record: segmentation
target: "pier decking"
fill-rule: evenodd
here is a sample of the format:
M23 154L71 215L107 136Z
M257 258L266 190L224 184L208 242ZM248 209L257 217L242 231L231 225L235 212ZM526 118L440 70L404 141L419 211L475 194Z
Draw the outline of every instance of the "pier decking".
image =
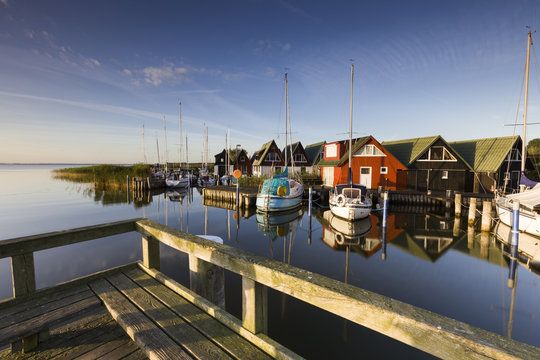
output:
M300 357L267 336L268 318L267 287L276 290L431 354L442 358L503 359L540 359L540 349L398 301L286 264L188 234L145 219L133 219L119 222L2 241L0 245L0 258L11 257L14 297L0 302L0 347L12 343L12 349L3 350L0 355L9 358L92 358L115 359L122 358L181 359L258 358L296 359ZM49 288L35 291L33 252L134 230L142 235L143 261L100 272ZM218 275L222 268L242 276L242 319L237 319L209 300L223 278ZM160 272L160 243L189 255L191 291ZM22 340L22 352L17 350L19 340Z

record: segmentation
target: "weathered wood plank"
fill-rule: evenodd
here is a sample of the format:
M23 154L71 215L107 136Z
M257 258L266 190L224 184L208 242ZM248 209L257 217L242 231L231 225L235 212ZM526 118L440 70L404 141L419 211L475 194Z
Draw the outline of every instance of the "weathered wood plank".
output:
M267 292L267 287L247 278L243 277L242 280L242 318L243 326L254 334L261 333L267 334L268 330L268 315Z
M90 297L57 309L37 317L32 318L0 329L0 345L1 345L20 340L25 337L39 332L72 316L79 314L102 304L100 302L96 297Z
M36 251L67 245L80 242L114 235L134 231L135 229L134 225L138 219L131 219L116 222L90 226L61 231L4 240L0 241L0 258L23 254Z
M124 274L116 274L106 278L147 316L153 321L168 335L183 347L189 354L198 359L230 359L230 357L220 348L178 316L161 302L140 287Z
M189 257L190 289L200 295L222 308L225 308L225 280L224 269L210 263L197 258L197 257L190 255Z
M0 311L6 308L10 308L17 304L27 303L33 299L44 299L48 297L55 296L56 293L64 291L64 290L76 287L106 276L113 273L138 267L138 262L123 265L100 271L90 275L81 277L49 287L37 290L36 292L32 293L27 296L14 298L10 298L0 301Z
M128 341L132 344L131 339L117 338L110 341L105 342L101 344L96 344L97 346L92 350L73 358L75 360L94 360L101 357L105 356L115 350L123 346L125 346Z
M13 289L13 296L18 297L33 293L36 289L33 251L25 254L15 255L11 256L12 279Z
M146 236L154 236L166 245L217 265L342 317L353 322L367 327L409 345L436 356L441 357L484 359L489 358L507 359L522 358L540 358L540 349L469 325L402 302L331 279L324 276L269 259L251 254L243 250L216 243L166 227L150 220L141 220L136 223L137 230Z
M99 357L95 360L112 360L123 359L127 356L133 353L139 351L142 355L142 352L132 340L128 338L128 339L123 341L123 342L119 347L114 350Z
M85 285L81 285L81 286L63 291L56 294L51 294L42 298L33 299L25 303L19 304L0 310L0 329L8 326L43 314L51 310L94 296L93 292Z
M264 334L254 334L243 327L241 321L224 310L205 299L158 271L146 268L141 264L138 266L149 275L170 289L201 309L236 333L268 354L273 358L283 360L299 360L303 358L293 352Z
M160 300L179 316L180 316L192 326L208 337L234 357L238 359L247 358L257 360L269 359L269 356L234 332L173 291L144 272L138 269L134 269L126 272L126 275L151 294Z
M112 316L147 355L151 359L190 359L189 355L141 312L109 283L105 279L100 279L90 284L91 287L102 300Z
M142 242L143 262L146 267L153 268L160 270L160 245L159 241L152 237L146 237L142 236Z

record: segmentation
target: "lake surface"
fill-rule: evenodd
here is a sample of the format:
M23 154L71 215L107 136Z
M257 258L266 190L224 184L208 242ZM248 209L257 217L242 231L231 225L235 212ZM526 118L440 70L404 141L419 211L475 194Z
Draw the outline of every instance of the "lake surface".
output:
M0 240L133 218L144 217L193 234L218 235L228 245L312 271L464 322L539 347L540 319L536 319L536 313L540 311L539 275L521 265L517 267L517 286L511 290L507 285L510 261L494 238L482 241L479 234L468 233L464 216L458 232L454 232L454 222L438 210L410 209L406 212L389 212L385 247L382 241L381 219L375 214L359 225L352 237L339 231L344 226L327 215L324 209L315 209L310 222L306 209L279 217L265 218L250 212L235 221L234 211L203 205L202 197L195 188L191 194L175 194L158 193L137 198L122 192L95 192L90 186L52 179L51 169L67 166L39 165L0 165ZM303 356L312 359L375 357L380 358L432 358L422 352L287 296L269 290L269 336ZM38 289L114 266L142 259L140 233L129 233L34 253ZM188 257L163 245L161 251L161 266L164 273L189 286ZM226 309L239 318L241 313L241 278L226 271ZM0 259L0 300L12 296L10 259Z

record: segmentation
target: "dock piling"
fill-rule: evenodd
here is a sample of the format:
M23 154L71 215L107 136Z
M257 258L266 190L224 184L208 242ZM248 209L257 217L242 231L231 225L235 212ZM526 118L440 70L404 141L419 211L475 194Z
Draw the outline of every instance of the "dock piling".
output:
M462 196L460 193L456 193L455 196L455 217L460 217L461 215Z
M484 232L489 232L491 228L491 211L492 205L491 201L483 201L482 221L481 226L481 231Z
M468 225L473 225L475 220L476 214L476 209L477 199L473 197L471 198L470 199L469 206L468 221Z

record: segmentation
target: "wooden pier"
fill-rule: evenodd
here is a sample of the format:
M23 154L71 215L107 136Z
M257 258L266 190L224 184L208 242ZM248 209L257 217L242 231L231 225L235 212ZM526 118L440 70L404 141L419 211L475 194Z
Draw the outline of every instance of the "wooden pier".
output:
M212 186L214 187L203 188L203 200L210 200L215 202L236 204L236 186ZM246 209L250 207L255 206L258 187L240 187L239 192L239 207Z
M540 349L398 301L289 265L179 231L145 219L134 219L119 222L1 241L0 258L11 257L14 297L0 302L0 346L12 343L12 348L1 351L0 356L7 358L81 357L86 358L170 359L263 358L296 359L301 357L267 337L268 315L267 288L271 288L441 358L467 359L535 359L540 358ZM36 291L33 252L126 232L139 232L142 236L143 260ZM242 279L242 319L236 318L208 300L219 278L210 268L221 268L240 275ZM190 290L160 272L160 243L189 254Z

